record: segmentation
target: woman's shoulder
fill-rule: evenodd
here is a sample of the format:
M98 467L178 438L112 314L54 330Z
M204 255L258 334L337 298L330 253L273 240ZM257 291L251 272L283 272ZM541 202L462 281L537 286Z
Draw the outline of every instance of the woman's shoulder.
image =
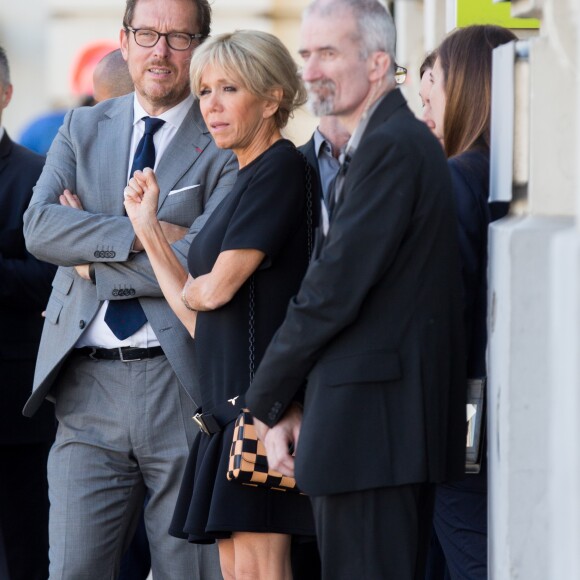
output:
M484 184L486 189L488 188L489 178L489 152L484 150L474 149L460 154L449 159L449 165L450 171L468 182L478 182Z
M489 223L487 204L489 189L489 156L484 152L475 150L466 152L452 158L448 162L460 221L466 220L480 219Z
M291 141L285 139L281 139L275 143L260 156L256 161L254 168L256 173L265 174L270 175L279 179L286 179L293 175L300 176L304 173L307 163L306 159Z
M282 138L274 143L265 153L265 156L272 158L277 158L291 162L296 159L300 159L302 155L295 145L290 140Z

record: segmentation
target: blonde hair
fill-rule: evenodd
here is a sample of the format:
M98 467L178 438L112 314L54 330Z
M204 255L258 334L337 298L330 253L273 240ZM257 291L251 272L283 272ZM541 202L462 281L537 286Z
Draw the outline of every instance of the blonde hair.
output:
M268 33L252 30L239 30L234 32L219 35L210 38L194 51L190 67L191 88L194 95L199 95L202 75L207 66L217 66L237 80L241 85L257 97L276 102L277 100L272 94L272 89L281 88L283 93L274 120L278 128L285 127L294 110L306 102L307 95L299 75L297 66L287 49L278 38Z

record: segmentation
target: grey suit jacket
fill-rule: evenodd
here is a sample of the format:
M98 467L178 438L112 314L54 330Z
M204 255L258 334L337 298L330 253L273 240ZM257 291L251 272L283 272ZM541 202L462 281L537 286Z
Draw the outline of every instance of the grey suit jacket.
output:
M31 416L49 393L62 365L82 333L94 317L103 301L138 297L163 349L179 380L193 400L199 400L194 371L193 341L163 297L146 254L131 252L134 234L130 221L124 214L123 191L126 184L133 119L133 93L89 108L79 108L69 112L48 154L46 165L35 188L30 205L24 216L24 229L27 248L36 258L59 265L46 311L46 317L35 374L33 392L24 409L24 415ZM156 172L160 187L158 219L190 228L188 234L173 246L178 258L185 264L190 243L211 212L231 189L237 174L237 164L231 152L219 150L209 135L196 101L158 164ZM61 206L58 198L65 188L77 194L84 206L84 211ZM95 262L96 285L79 277L73 266Z

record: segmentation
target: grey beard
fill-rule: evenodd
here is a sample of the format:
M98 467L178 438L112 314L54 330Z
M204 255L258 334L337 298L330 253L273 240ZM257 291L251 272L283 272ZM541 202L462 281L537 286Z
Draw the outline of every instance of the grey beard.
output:
M320 99L318 95L309 94L308 106L312 113L316 116L320 117L330 115L333 113L334 103L334 98L326 98L323 100Z
M328 79L324 79L310 83L305 83L308 93L308 105L312 113L319 117L332 114L334 110L335 86L333 82ZM320 88L324 89L322 95L314 88Z

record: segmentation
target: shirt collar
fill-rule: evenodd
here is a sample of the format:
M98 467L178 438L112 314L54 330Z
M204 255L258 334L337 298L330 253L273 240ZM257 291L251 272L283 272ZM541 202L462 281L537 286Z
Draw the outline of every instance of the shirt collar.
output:
M319 157L322 149L325 145L328 146L326 139L319 130L317 127L314 132L314 147L316 156Z
M4 136L5 132L5 131L3 127L1 125L0 127L0 140L1 142Z
M187 98L175 106L156 117L165 121L165 123L171 125L176 128L179 128L192 105L194 100L194 96L190 94ZM135 92L134 99L134 118L133 123L134 127L143 117L150 116L143 108L139 102Z
M334 157L332 154L332 146L328 140L320 131L318 127L314 130L314 145L315 153L318 159L323 154L334 159Z

